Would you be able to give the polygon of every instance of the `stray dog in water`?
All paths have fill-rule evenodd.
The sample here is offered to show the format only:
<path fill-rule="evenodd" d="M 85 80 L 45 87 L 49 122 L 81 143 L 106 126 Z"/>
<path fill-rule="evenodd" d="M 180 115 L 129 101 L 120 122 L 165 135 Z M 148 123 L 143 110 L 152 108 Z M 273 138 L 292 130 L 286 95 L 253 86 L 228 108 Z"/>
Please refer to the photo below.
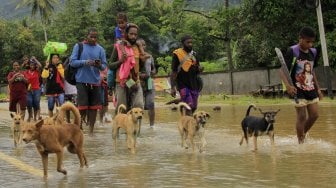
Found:
<path fill-rule="evenodd" d="M 254 108 L 256 111 L 256 107 L 254 105 L 250 105 L 247 110 L 245 118 L 242 121 L 241 126 L 242 124 L 243 135 L 239 144 L 242 145 L 244 138 L 245 138 L 247 145 L 248 143 L 248 135 L 249 137 L 253 136 L 254 142 L 254 151 L 258 150 L 257 149 L 257 137 L 266 134 L 270 137 L 272 145 L 274 144 L 274 134 L 273 129 L 274 129 L 273 125 L 275 121 L 275 117 L 276 115 L 280 110 L 280 109 L 276 111 L 270 111 L 264 112 L 259 108 L 258 107 L 259 111 L 263 114 L 263 117 L 259 117 L 251 116 L 249 115 L 251 108 Z"/>
<path fill-rule="evenodd" d="M 128 149 L 130 149 L 132 153 L 135 153 L 136 142 L 136 138 L 140 130 L 140 125 L 139 125 L 144 113 L 142 109 L 140 108 L 133 108 L 125 114 L 124 114 L 120 111 L 126 111 L 126 106 L 122 104 L 118 106 L 117 114 L 114 118 L 112 128 L 112 137 L 114 140 L 114 148 L 116 152 L 116 150 L 117 138 L 119 133 L 119 129 L 122 128 L 126 130 L 127 138 L 127 143 Z"/>
<path fill-rule="evenodd" d="M 195 149 L 194 137 L 197 135 L 199 136 L 201 141 L 201 145 L 199 148 L 199 153 L 203 152 L 206 144 L 205 136 L 204 134 L 206 121 L 210 118 L 210 116 L 207 112 L 203 111 L 198 111 L 193 114 L 193 116 L 187 116 L 186 114 L 186 110 L 191 110 L 190 106 L 184 102 L 180 102 L 178 105 L 179 108 L 181 113 L 181 117 L 178 123 L 178 128 L 180 133 L 181 139 L 181 147 L 185 147 L 187 150 L 188 146 L 186 145 L 186 141 L 188 138 L 192 148 L 193 152 Z"/>
<path fill-rule="evenodd" d="M 11 128 L 12 134 L 14 141 L 14 146 L 17 147 L 17 145 L 21 144 L 22 140 L 22 130 L 23 118 L 21 113 L 20 104 L 17 104 L 16 109 L 16 113 L 11 112 L 10 115 L 13 120 L 13 123 Z"/>
<path fill-rule="evenodd" d="M 45 124 L 43 119 L 35 123 L 31 123 L 25 122 L 22 130 L 23 134 L 23 141 L 28 143 L 35 140 L 36 147 L 42 158 L 43 167 L 44 171 L 44 176 L 47 177 L 48 165 L 48 153 L 56 153 L 57 157 L 57 171 L 62 173 L 66 175 L 67 171 L 63 167 L 63 149 L 66 145 L 69 152 L 77 155 L 79 159 L 81 169 L 84 165 L 88 166 L 86 157 L 84 153 L 83 145 L 84 141 L 84 137 L 83 133 L 80 128 L 80 122 L 81 118 L 78 110 L 72 103 L 68 102 L 62 105 L 60 109 L 60 113 L 58 118 L 63 117 L 65 111 L 69 110 L 73 112 L 75 117 L 74 124 L 61 123 L 61 124 L 56 121 L 55 120 L 55 124 Z"/>

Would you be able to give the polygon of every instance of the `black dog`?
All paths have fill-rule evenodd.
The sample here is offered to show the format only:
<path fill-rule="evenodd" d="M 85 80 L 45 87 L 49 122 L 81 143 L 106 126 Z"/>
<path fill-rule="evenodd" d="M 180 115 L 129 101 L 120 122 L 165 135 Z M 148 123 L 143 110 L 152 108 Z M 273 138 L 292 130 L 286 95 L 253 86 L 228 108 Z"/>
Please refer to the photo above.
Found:
<path fill-rule="evenodd" d="M 246 115 L 241 124 L 242 125 L 243 135 L 240 144 L 241 146 L 245 137 L 246 143 L 248 143 L 248 135 L 249 137 L 253 136 L 254 140 L 254 150 L 257 150 L 257 137 L 262 135 L 265 134 L 269 135 L 272 145 L 274 144 L 274 140 L 273 123 L 275 122 L 275 118 L 276 114 L 280 111 L 280 109 L 276 111 L 271 111 L 263 112 L 259 107 L 259 111 L 263 114 L 263 117 L 259 117 L 251 116 L 249 115 L 251 108 L 254 108 L 256 111 L 256 107 L 254 105 L 250 105 L 247 110 Z"/>

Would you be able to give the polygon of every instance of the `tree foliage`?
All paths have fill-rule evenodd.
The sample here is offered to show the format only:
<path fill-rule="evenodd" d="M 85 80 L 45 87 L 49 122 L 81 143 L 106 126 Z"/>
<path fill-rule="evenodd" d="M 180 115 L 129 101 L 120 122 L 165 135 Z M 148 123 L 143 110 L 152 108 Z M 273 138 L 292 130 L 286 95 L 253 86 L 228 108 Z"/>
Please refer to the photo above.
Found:
<path fill-rule="evenodd" d="M 279 65 L 274 52 L 274 47 L 279 47 L 284 50 L 298 41 L 298 32 L 302 26 L 309 25 L 318 30 L 316 14 L 315 9 L 309 9 L 299 3 L 303 1 L 253 0 L 243 0 L 240 6 L 231 6 L 227 9 L 221 4 L 213 9 L 201 9 L 190 1 L 182 0 L 102 0 L 98 1 L 78 0 L 66 0 L 64 6 L 56 7 L 59 11 L 49 16 L 50 23 L 47 27 L 50 41 L 66 42 L 69 48 L 68 55 L 76 42 L 83 40 L 87 33 L 87 29 L 91 27 L 97 27 L 99 34 L 99 42 L 106 50 L 107 55 L 111 53 L 114 41 L 114 30 L 116 26 L 116 16 L 118 12 L 122 11 L 127 13 L 130 22 L 136 23 L 140 28 L 139 37 L 144 38 L 147 43 L 148 51 L 154 55 L 161 73 L 166 74 L 170 72 L 170 67 L 172 51 L 181 45 L 180 38 L 187 33 L 194 37 L 194 48 L 200 60 L 208 63 L 202 63 L 208 70 L 227 69 L 226 51 L 225 41 L 230 43 L 235 69 L 275 66 Z M 35 55 L 43 62 L 42 50 L 44 43 L 42 24 L 32 19 L 25 18 L 21 20 L 9 21 L 0 19 L 0 59 L 2 64 L 1 68 L 2 74 L 7 74 L 11 66 L 9 62 L 15 59 L 19 59 L 24 55 Z M 332 0 L 323 0 L 322 8 L 327 41 L 327 45 L 330 65 L 336 69 L 336 17 L 336 2 Z M 24 0 L 21 2 L 36 2 L 41 0 Z M 315 45 L 318 49 L 320 45 L 318 37 Z M 55 2 L 56 0 L 42 0 L 48 2 Z M 196 2 L 208 3 L 200 0 Z"/>

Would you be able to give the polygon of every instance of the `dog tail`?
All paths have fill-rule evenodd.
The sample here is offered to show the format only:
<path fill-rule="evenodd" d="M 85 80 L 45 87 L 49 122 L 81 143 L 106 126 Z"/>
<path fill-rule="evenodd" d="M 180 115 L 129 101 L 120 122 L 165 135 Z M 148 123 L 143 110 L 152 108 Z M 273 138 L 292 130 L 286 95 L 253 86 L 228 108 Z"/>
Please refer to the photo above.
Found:
<path fill-rule="evenodd" d="M 249 106 L 246 113 L 245 117 L 249 116 L 251 108 L 254 108 L 252 109 L 256 110 L 256 106 L 253 104 L 249 105 Z"/>
<path fill-rule="evenodd" d="M 61 118 L 64 119 L 64 114 L 65 116 L 66 111 L 71 111 L 74 115 L 74 124 L 78 125 L 79 127 L 80 125 L 81 118 L 80 113 L 78 109 L 73 103 L 69 102 L 65 102 L 60 108 L 60 110 Z"/>
<path fill-rule="evenodd" d="M 178 102 L 178 109 L 180 110 L 181 116 L 185 116 L 186 114 L 186 110 L 191 110 L 191 108 L 188 104 L 184 102 L 180 102 L 179 104 Z"/>
<path fill-rule="evenodd" d="M 166 104 L 165 102 L 165 105 L 176 104 L 180 103 L 181 101 L 181 99 L 179 98 L 175 98 L 177 99 L 174 99 L 170 101 L 169 100 Z"/>
<path fill-rule="evenodd" d="M 122 113 L 124 111 L 125 113 L 127 109 L 125 105 L 124 104 L 120 104 L 118 108 L 117 113 L 118 114 Z"/>

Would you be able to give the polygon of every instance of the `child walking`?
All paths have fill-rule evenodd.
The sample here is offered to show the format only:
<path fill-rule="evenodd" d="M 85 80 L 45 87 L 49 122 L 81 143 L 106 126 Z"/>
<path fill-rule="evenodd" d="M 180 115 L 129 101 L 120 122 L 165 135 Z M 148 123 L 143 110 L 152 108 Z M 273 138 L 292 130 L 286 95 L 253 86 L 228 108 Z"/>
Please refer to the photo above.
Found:
<path fill-rule="evenodd" d="M 288 70 L 290 70 L 294 86 L 291 86 L 285 76 L 284 72 L 280 68 L 280 76 L 284 83 L 287 89 L 287 93 L 292 96 L 297 95 L 298 101 L 295 105 L 296 113 L 296 129 L 298 141 L 299 145 L 300 144 L 304 143 L 305 137 L 307 133 L 311 128 L 317 119 L 318 117 L 318 103 L 323 97 L 318 83 L 317 78 L 313 70 L 316 65 L 316 49 L 312 47 L 316 37 L 315 31 L 310 27 L 303 27 L 300 31 L 299 36 L 299 40 L 298 44 L 290 47 L 287 52 L 285 56 L 286 63 Z M 307 79 L 302 79 L 303 75 L 307 77 Z M 307 81 L 309 76 L 309 83 Z"/>

